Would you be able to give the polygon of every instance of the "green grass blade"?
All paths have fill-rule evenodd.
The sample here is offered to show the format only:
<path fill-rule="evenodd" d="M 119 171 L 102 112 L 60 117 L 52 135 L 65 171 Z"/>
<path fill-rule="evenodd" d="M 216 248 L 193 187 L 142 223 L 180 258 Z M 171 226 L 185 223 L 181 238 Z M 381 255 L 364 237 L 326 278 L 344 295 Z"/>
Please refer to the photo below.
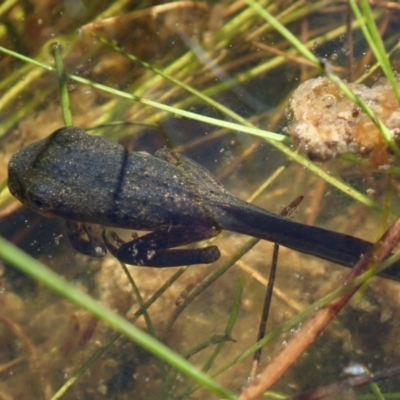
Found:
<path fill-rule="evenodd" d="M 239 314 L 241 303 L 243 287 L 243 280 L 239 278 L 236 285 L 234 295 L 234 299 L 232 308 L 225 330 L 223 337 L 225 340 L 218 343 L 215 349 L 211 355 L 202 368 L 202 372 L 206 372 L 211 368 L 215 361 L 218 356 L 226 345 L 226 339 L 231 338 L 231 334 L 234 327 L 237 321 Z M 188 396 L 199 388 L 199 386 L 195 384 L 191 384 L 179 398 L 179 400 L 183 400 L 189 397 Z"/>
<path fill-rule="evenodd" d="M 61 55 L 61 48 L 58 44 L 54 44 L 52 49 L 56 67 L 59 83 L 60 94 L 61 100 L 61 106 L 64 122 L 66 126 L 73 126 L 73 122 L 72 115 L 70 107 L 69 96 L 67 84 L 67 76 L 64 67 L 63 61 Z"/>
<path fill-rule="evenodd" d="M 275 18 L 268 12 L 263 8 L 254 0 L 246 0 L 249 5 L 256 11 L 272 26 L 285 38 L 306 58 L 310 61 L 321 68 L 321 61 L 295 36 L 283 25 Z"/>
<path fill-rule="evenodd" d="M 265 10 L 254 0 L 246 0 L 251 7 L 258 11 L 261 16 L 268 22 L 283 36 L 305 57 L 324 73 L 331 81 L 337 85 L 348 98 L 358 105 L 367 116 L 374 122 L 388 146 L 393 152 L 400 160 L 400 150 L 395 141 L 393 134 L 374 113 L 369 106 L 356 96 L 345 84 L 339 77 L 330 72 L 329 68 L 329 64 L 319 59 L 312 53 L 284 26 Z M 366 36 L 367 40 L 370 39 L 374 53 L 379 54 L 377 47 L 373 44 L 373 40 L 368 31 L 363 31 Z M 363 17 L 360 15 L 360 24 L 362 23 Z M 382 58 L 387 59 L 387 56 Z M 353 2 L 356 0 L 350 0 Z"/>
<path fill-rule="evenodd" d="M 224 332 L 226 337 L 230 337 L 234 327 L 237 321 L 240 309 L 243 287 L 243 279 L 239 278 L 236 285 L 234 295 L 234 300 L 231 312 Z M 219 354 L 225 346 L 226 342 L 222 342 L 217 346 L 215 350 L 210 357 L 206 362 L 202 369 L 203 372 L 207 372 L 211 367 Z"/>
<path fill-rule="evenodd" d="M 218 126 L 258 136 L 263 138 L 291 159 L 303 166 L 341 191 L 358 201 L 378 211 L 382 211 L 382 207 L 370 198 L 362 193 L 347 185 L 342 181 L 326 172 L 314 163 L 286 146 L 283 142 L 287 141 L 287 137 L 283 135 L 263 130 L 250 126 L 246 126 L 205 116 L 183 110 L 139 97 L 133 95 L 86 79 L 75 75 L 68 74 L 68 77 L 76 81 L 111 94 L 134 101 L 137 101 L 155 108 L 160 109 L 172 114 L 181 116 Z M 31 63 L 50 72 L 55 72 L 55 68 L 0 46 L 0 51 L 22 60 L 26 62 Z"/>
<path fill-rule="evenodd" d="M 311 316 L 314 312 L 323 307 L 332 301 L 337 298 L 358 286 L 362 285 L 370 279 L 388 268 L 394 263 L 400 259 L 400 251 L 375 267 L 368 270 L 360 275 L 349 283 L 330 293 L 314 303 L 306 309 L 299 313 L 276 330 L 272 331 L 259 341 L 229 363 L 222 367 L 212 375 L 215 377 L 224 372 L 236 364 L 248 357 L 274 339 L 284 333 L 304 322 L 307 317 Z"/>
<path fill-rule="evenodd" d="M 359 2 L 362 10 L 362 15 L 359 9 L 355 0 L 350 0 L 350 5 L 355 15 L 359 22 L 364 35 L 370 47 L 379 63 L 387 78 L 391 84 L 399 105 L 400 103 L 400 91 L 394 74 L 390 65 L 389 59 L 380 34 L 377 27 L 370 7 L 368 1 L 362 0 Z M 366 25 L 364 21 L 364 17 L 366 21 Z"/>
<path fill-rule="evenodd" d="M 95 316 L 160 359 L 166 362 L 175 368 L 183 374 L 189 377 L 199 384 L 207 388 L 214 393 L 227 399 L 236 399 L 235 395 L 220 385 L 163 344 L 144 332 L 137 328 L 125 319 L 104 307 L 98 302 L 69 283 L 45 266 L 0 236 L 0 257 L 6 261 L 63 297 Z"/>
<path fill-rule="evenodd" d="M 188 92 L 192 94 L 201 100 L 239 122 L 245 125 L 251 126 L 248 121 L 237 114 L 229 108 L 214 100 L 208 96 L 205 95 L 201 92 L 182 82 L 170 75 L 165 73 L 161 70 L 142 60 L 136 56 L 125 52 L 120 48 L 110 43 L 106 40 L 102 38 L 99 38 L 100 41 L 110 47 L 115 51 L 123 55 L 129 59 L 133 61 L 138 62 L 144 67 L 152 71 L 156 74 L 168 81 L 182 88 Z"/>
<path fill-rule="evenodd" d="M 50 400 L 57 400 L 61 398 L 77 381 L 83 374 L 85 372 L 89 369 L 92 364 L 106 352 L 121 335 L 121 334 L 117 332 L 111 336 L 111 337 L 106 343 L 87 359 L 83 365 L 59 388 L 55 394 Z M 158 299 L 159 299 L 164 292 L 188 269 L 186 267 L 181 268 L 158 289 L 144 304 L 144 308 L 147 309 Z M 141 308 L 136 312 L 130 322 L 133 323 L 141 316 L 143 312 L 143 308 Z"/>

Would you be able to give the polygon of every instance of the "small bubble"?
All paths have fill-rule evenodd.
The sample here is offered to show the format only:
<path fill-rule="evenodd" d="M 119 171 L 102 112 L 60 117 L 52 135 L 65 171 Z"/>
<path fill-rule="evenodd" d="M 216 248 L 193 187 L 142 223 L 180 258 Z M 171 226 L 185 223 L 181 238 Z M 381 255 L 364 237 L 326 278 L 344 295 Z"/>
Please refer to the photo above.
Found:
<path fill-rule="evenodd" d="M 336 103 L 336 98 L 333 96 L 328 94 L 322 98 L 322 104 L 325 108 L 329 108 L 333 107 Z"/>
<path fill-rule="evenodd" d="M 365 367 L 360 363 L 351 362 L 348 366 L 344 368 L 344 373 L 350 375 L 356 376 L 365 374 L 367 371 Z"/>

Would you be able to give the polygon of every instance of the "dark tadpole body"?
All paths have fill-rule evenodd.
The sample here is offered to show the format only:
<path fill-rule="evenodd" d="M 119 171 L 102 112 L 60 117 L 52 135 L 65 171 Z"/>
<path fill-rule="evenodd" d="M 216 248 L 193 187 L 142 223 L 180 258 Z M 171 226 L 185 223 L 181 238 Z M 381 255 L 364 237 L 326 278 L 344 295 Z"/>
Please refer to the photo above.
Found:
<path fill-rule="evenodd" d="M 167 149 L 159 150 L 154 156 L 140 152 L 128 152 L 123 146 L 100 137 L 89 135 L 80 128 L 68 127 L 58 130 L 43 140 L 28 145 L 14 154 L 9 163 L 9 188 L 11 193 L 29 208 L 48 216 L 55 216 L 78 222 L 99 224 L 110 227 L 155 231 L 179 227 L 187 228 L 194 227 L 223 229 L 278 243 L 289 248 L 349 267 L 353 266 L 361 256 L 373 248 L 373 244 L 355 237 L 299 223 L 286 219 L 243 201 L 230 194 L 206 169 L 192 160 L 174 153 Z M 385 276 L 400 280 L 400 262 L 385 272 Z"/>

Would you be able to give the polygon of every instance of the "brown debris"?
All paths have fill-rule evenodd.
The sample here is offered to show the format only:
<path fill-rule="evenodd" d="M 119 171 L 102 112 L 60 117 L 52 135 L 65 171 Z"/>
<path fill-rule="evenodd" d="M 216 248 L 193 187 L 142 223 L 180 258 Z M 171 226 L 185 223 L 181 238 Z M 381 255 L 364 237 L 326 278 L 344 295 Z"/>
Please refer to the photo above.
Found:
<path fill-rule="evenodd" d="M 322 161 L 329 160 L 346 153 L 351 153 L 361 156 L 368 156 L 372 166 L 378 166 L 388 163 L 389 154 L 386 143 L 372 120 L 361 111 L 358 106 L 345 96 L 335 84 L 325 77 L 313 78 L 301 84 L 290 99 L 290 108 L 293 119 L 293 123 L 288 127 L 288 131 L 296 145 L 312 159 Z M 400 133 L 400 110 L 390 83 L 385 79 L 381 79 L 370 88 L 363 84 L 352 83 L 347 85 L 361 100 L 365 102 L 396 136 Z"/>

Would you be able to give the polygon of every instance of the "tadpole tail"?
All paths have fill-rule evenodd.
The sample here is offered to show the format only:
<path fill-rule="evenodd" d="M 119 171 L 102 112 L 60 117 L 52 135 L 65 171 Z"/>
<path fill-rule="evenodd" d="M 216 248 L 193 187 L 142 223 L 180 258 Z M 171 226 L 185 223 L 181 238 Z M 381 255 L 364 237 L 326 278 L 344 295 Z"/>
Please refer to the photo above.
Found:
<path fill-rule="evenodd" d="M 221 228 L 259 238 L 265 240 L 270 241 L 303 253 L 315 256 L 319 258 L 339 264 L 346 267 L 353 267 L 363 255 L 373 248 L 374 244 L 364 240 L 348 235 L 313 226 L 307 225 L 290 220 L 271 213 L 253 205 L 246 203 L 244 208 L 242 204 L 225 206 L 220 204 L 218 207 L 221 213 L 218 218 L 222 223 Z M 379 275 L 395 280 L 400 281 L 400 262 L 397 262 L 390 268 Z"/>

